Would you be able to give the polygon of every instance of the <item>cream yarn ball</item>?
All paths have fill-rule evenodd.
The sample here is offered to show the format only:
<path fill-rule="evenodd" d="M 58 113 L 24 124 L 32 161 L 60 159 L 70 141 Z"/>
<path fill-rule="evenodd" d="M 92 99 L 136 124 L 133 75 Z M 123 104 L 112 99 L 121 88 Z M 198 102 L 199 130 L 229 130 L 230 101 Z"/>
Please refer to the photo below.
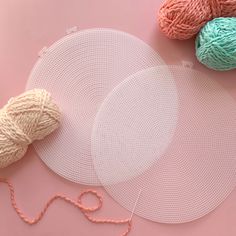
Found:
<path fill-rule="evenodd" d="M 27 91 L 19 96 L 10 99 L 6 105 L 0 110 L 0 168 L 5 167 L 17 161 L 23 157 L 27 150 L 29 144 L 31 144 L 35 140 L 40 140 L 51 133 L 59 126 L 60 118 L 60 112 L 58 107 L 53 101 L 51 96 L 46 90 L 40 89 L 35 89 Z"/>

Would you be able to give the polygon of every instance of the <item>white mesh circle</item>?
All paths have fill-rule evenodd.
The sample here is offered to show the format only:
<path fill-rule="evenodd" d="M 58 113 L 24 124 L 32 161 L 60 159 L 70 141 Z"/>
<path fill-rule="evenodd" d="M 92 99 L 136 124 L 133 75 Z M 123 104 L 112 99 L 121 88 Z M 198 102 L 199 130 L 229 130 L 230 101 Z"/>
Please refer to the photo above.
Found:
<path fill-rule="evenodd" d="M 171 141 L 176 126 L 177 118 L 178 102 L 177 93 L 174 80 L 167 68 L 168 67 L 162 67 L 157 70 L 155 67 L 147 70 L 136 73 L 120 84 L 106 97 L 97 114 L 93 131 L 92 140 L 92 154 L 94 158 L 95 169 L 103 185 L 108 185 L 122 182 L 139 175 L 152 166 L 155 162 L 165 151 Z"/>
<path fill-rule="evenodd" d="M 41 141 L 34 144 L 36 150 L 40 157 L 53 171 L 69 180 L 80 183 L 90 185 L 100 185 L 99 181 L 95 173 L 91 156 L 91 131 L 96 113 L 101 103 L 108 93 L 118 84 L 130 75 L 140 70 L 164 63 L 157 53 L 142 41 L 126 33 L 108 29 L 90 29 L 71 34 L 54 43 L 38 61 L 32 71 L 27 85 L 27 89 L 38 88 L 43 88 L 49 91 L 61 109 L 63 114 L 61 126 L 58 131 Z"/>
<path fill-rule="evenodd" d="M 163 149 L 164 153 L 145 172 L 141 171 L 139 176 L 131 178 L 127 171 L 123 171 L 122 162 L 131 157 L 143 166 L 143 159 L 149 158 L 150 150 L 154 150 L 152 141 L 145 153 L 142 149 L 142 140 L 140 136 L 140 126 L 142 134 L 146 133 L 150 142 L 149 134 L 154 137 L 154 131 L 169 126 L 176 118 L 176 113 L 172 111 L 169 115 L 174 117 L 168 117 L 166 111 L 166 96 L 171 93 L 169 106 L 173 106 L 176 95 L 174 88 L 166 75 L 162 73 L 163 67 L 152 68 L 144 70 L 129 78 L 115 89 L 104 102 L 96 118 L 93 131 L 92 146 L 94 162 L 99 179 L 109 194 L 120 204 L 131 211 L 138 197 L 135 213 L 149 220 L 166 223 L 182 223 L 194 220 L 205 215 L 214 209 L 228 196 L 235 186 L 236 174 L 236 102 L 223 87 L 216 82 L 200 72 L 182 67 L 174 66 L 170 68 L 173 74 L 177 90 L 178 106 L 177 120 L 173 137 L 167 136 L 172 141 Z M 154 102 L 159 109 L 163 109 L 167 124 L 163 124 L 163 116 L 156 116 L 156 121 L 152 116 Z M 150 92 L 152 73 L 157 73 L 156 79 L 159 86 L 155 87 L 157 95 Z M 109 161 L 112 171 L 110 171 L 106 164 L 100 163 L 102 153 L 108 159 L 107 153 L 112 154 Z M 138 159 L 129 154 L 135 153 L 141 149 L 143 157 L 138 154 Z M 120 183 L 116 182 L 119 169 L 123 175 Z M 130 121 L 132 117 L 135 125 L 127 126 L 126 120 Z M 146 97 L 152 106 L 144 106 Z M 113 166 L 117 166 L 117 170 L 112 174 Z M 129 137 L 141 139 L 130 141 Z M 162 147 L 162 143 L 156 143 L 157 147 Z M 116 181 L 108 181 L 108 177 Z M 140 164 L 133 163 L 138 168 Z M 133 167 L 127 166 L 133 172 Z M 148 145 L 144 141 L 145 149 Z M 140 92 L 140 97 L 136 96 Z M 124 141 L 129 143 L 119 143 Z M 156 140 L 162 142 L 162 139 Z"/>

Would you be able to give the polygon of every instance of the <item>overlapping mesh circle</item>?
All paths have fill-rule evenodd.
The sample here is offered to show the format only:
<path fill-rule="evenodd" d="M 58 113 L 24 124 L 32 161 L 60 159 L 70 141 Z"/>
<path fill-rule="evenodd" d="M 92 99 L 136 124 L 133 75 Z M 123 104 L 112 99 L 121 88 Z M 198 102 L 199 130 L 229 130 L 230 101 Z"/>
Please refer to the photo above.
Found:
<path fill-rule="evenodd" d="M 37 62 L 32 71 L 27 85 L 27 89 L 38 88 L 43 88 L 50 92 L 62 111 L 62 121 L 61 126 L 58 131 L 41 141 L 34 144 L 36 150 L 42 160 L 54 171 L 65 178 L 75 182 L 90 185 L 99 185 L 100 183 L 94 170 L 91 155 L 91 131 L 96 113 L 101 103 L 110 91 L 127 77 L 140 70 L 162 64 L 163 62 L 159 55 L 150 47 L 140 40 L 126 33 L 108 29 L 90 29 L 71 34 L 54 43 Z"/>
<path fill-rule="evenodd" d="M 178 112 L 178 100 L 175 82 L 167 67 L 162 67 L 157 70 L 155 68 L 146 70 L 133 75 L 116 87 L 105 99 L 98 112 L 96 118 L 92 136 L 92 156 L 94 156 L 94 161 L 95 169 L 103 185 L 115 184 L 132 178 L 139 175 L 151 167 L 164 153 L 171 142 L 176 127 Z"/>
<path fill-rule="evenodd" d="M 217 207 L 225 199 L 235 186 L 236 174 L 236 102 L 222 86 L 202 73 L 194 70 L 179 66 L 169 67 L 173 78 L 166 74 L 167 67 L 163 66 L 146 69 L 132 75 L 114 89 L 104 101 L 99 110 L 95 120 L 92 138 L 92 151 L 95 169 L 100 180 L 109 194 L 120 204 L 131 211 L 136 201 L 135 213 L 143 217 L 154 221 L 168 223 L 183 223 L 202 217 Z"/>

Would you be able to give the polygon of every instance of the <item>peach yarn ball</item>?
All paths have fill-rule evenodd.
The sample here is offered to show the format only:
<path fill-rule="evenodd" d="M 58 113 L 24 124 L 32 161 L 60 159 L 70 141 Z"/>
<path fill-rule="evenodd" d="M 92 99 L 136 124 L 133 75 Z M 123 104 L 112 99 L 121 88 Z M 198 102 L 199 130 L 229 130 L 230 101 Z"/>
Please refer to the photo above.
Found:
<path fill-rule="evenodd" d="M 35 140 L 40 140 L 55 130 L 59 126 L 60 116 L 60 112 L 56 104 L 52 100 L 51 95 L 46 91 L 42 89 L 33 89 L 35 90 L 30 90 L 15 98 L 11 98 L 8 102 L 0 111 L 0 168 L 5 167 L 22 158 L 26 152 L 29 144 L 31 144 Z"/>
<path fill-rule="evenodd" d="M 176 39 L 183 40 L 191 38 L 198 33 L 203 26 L 209 21 L 215 18 L 222 17 L 232 17 L 236 16 L 236 0 L 166 0 L 160 9 L 158 17 L 159 25 L 161 30 L 168 38 L 172 39 Z"/>

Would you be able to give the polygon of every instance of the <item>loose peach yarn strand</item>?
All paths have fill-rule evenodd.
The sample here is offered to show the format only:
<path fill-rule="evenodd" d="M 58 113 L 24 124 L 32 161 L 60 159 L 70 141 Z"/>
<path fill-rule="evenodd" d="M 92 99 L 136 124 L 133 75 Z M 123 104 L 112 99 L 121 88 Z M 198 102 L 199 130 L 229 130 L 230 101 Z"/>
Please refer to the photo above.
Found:
<path fill-rule="evenodd" d="M 101 209 L 103 202 L 102 196 L 99 195 L 96 191 L 92 190 L 89 189 L 82 192 L 79 196 L 77 201 L 76 201 L 65 196 L 60 194 L 55 195 L 47 201 L 44 207 L 40 213 L 34 218 L 30 219 L 21 211 L 17 205 L 15 198 L 15 191 L 13 185 L 6 179 L 0 178 L 0 182 L 6 184 L 8 187 L 10 194 L 10 198 L 12 206 L 20 218 L 26 223 L 30 225 L 33 225 L 37 223 L 42 219 L 50 205 L 55 201 L 60 199 L 74 206 L 79 209 L 88 220 L 93 223 L 102 224 L 112 224 L 116 225 L 127 224 L 127 228 L 125 232 L 120 235 L 124 236 L 128 235 L 131 230 L 131 218 L 122 220 L 106 219 L 96 219 L 89 215 L 89 213 L 94 212 L 100 209 Z M 82 197 L 87 194 L 91 194 L 97 198 L 98 200 L 98 205 L 94 207 L 87 207 L 83 206 L 82 201 Z"/>

